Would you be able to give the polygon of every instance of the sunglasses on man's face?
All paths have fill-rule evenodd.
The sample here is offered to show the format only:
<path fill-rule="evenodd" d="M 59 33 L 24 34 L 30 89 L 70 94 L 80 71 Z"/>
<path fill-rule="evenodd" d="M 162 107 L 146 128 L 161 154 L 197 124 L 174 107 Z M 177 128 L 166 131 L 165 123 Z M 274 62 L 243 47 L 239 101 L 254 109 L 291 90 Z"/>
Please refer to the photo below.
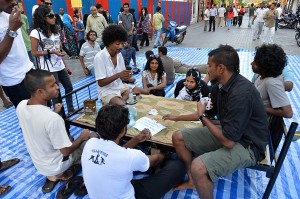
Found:
<path fill-rule="evenodd" d="M 52 13 L 48 14 L 45 16 L 48 17 L 50 19 L 52 19 L 56 16 Z"/>
<path fill-rule="evenodd" d="M 52 4 L 53 3 L 45 2 L 45 5 L 51 6 Z"/>

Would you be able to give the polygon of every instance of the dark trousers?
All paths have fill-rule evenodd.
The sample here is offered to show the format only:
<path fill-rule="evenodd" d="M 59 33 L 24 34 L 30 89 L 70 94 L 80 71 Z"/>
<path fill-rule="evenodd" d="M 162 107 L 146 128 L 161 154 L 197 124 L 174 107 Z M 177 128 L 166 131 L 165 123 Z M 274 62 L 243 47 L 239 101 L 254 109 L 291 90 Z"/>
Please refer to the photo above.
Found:
<path fill-rule="evenodd" d="M 146 42 L 146 46 L 149 46 L 149 40 L 148 33 L 144 32 L 143 32 L 142 36 L 142 40 L 141 41 L 140 46 L 143 47 L 145 40 Z"/>
<path fill-rule="evenodd" d="M 62 84 L 65 90 L 65 94 L 69 93 L 73 91 L 73 88 L 72 83 L 68 74 L 66 70 L 67 69 L 63 69 L 63 70 L 55 72 L 52 72 L 57 82 Z M 72 95 L 66 97 L 66 101 L 68 110 L 68 112 L 73 112 L 74 110 L 73 102 L 72 97 Z M 52 99 L 53 104 L 59 103 L 59 101 L 56 97 L 55 99 Z"/>
<path fill-rule="evenodd" d="M 80 40 L 78 41 L 79 47 L 78 45 L 79 49 L 79 53 L 80 51 L 82 46 L 85 42 L 85 40 Z"/>
<path fill-rule="evenodd" d="M 236 26 L 237 25 L 237 21 L 238 17 L 234 17 L 233 20 L 233 26 Z"/>
<path fill-rule="evenodd" d="M 242 24 L 243 16 L 238 16 L 238 22 L 239 28 Z"/>
<path fill-rule="evenodd" d="M 276 19 L 275 24 L 275 31 L 277 31 L 278 27 L 279 19 Z"/>
<path fill-rule="evenodd" d="M 13 103 L 16 108 L 17 106 L 22 100 L 29 99 L 31 95 L 30 94 L 26 89 L 24 83 L 24 79 L 22 82 L 16 85 L 12 86 L 2 86 L 3 90 L 5 93 L 8 98 L 9 96 L 9 100 Z"/>
<path fill-rule="evenodd" d="M 213 24 L 213 31 L 215 31 L 215 16 L 210 16 L 209 21 L 209 31 L 211 31 L 211 28 Z"/>
<path fill-rule="evenodd" d="M 66 44 L 62 44 L 62 48 L 66 53 L 70 58 L 72 55 L 66 46 Z"/>
<path fill-rule="evenodd" d="M 180 160 L 167 160 L 162 166 L 161 170 L 160 170 L 156 173 L 146 178 L 138 180 L 132 180 L 131 182 L 134 188 L 135 192 L 135 198 L 138 199 L 159 199 L 167 192 L 176 184 L 182 181 L 186 171 L 184 163 Z"/>
<path fill-rule="evenodd" d="M 160 96 L 165 97 L 165 93 L 164 89 L 160 89 L 162 90 L 152 90 L 148 93 L 156 96 Z M 148 89 L 149 88 L 154 86 L 151 84 L 147 84 Z"/>

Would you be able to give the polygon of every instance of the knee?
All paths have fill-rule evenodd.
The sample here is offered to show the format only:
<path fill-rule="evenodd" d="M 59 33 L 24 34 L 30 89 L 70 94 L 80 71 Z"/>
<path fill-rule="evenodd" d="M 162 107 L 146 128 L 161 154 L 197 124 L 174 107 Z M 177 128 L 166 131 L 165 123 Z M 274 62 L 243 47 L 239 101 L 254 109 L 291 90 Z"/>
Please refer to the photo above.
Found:
<path fill-rule="evenodd" d="M 182 134 L 182 133 L 181 131 L 177 131 L 173 133 L 172 138 L 172 142 L 175 148 L 177 148 L 175 147 L 183 143 L 184 141 Z"/>
<path fill-rule="evenodd" d="M 197 179 L 207 175 L 207 170 L 200 157 L 195 158 L 192 162 L 191 169 L 191 173 L 193 177 L 193 178 Z"/>

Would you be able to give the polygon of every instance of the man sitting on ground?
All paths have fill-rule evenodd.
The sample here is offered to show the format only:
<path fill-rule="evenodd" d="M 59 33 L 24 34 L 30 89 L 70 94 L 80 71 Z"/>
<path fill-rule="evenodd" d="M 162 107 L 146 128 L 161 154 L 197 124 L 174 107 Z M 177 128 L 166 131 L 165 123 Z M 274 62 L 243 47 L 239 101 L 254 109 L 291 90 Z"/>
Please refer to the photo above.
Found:
<path fill-rule="evenodd" d="M 98 114 L 96 121 L 96 127 L 97 131 L 100 135 L 100 139 L 94 138 L 90 139 L 85 145 L 82 156 L 83 176 L 90 199 L 103 198 L 129 198 L 146 199 L 144 198 L 158 199 L 172 188 L 175 184 L 180 182 L 184 176 L 185 172 L 184 165 L 180 160 L 169 160 L 162 164 L 160 170 L 156 173 L 146 178 L 138 180 L 132 180 L 134 171 L 139 171 L 144 172 L 148 170 L 150 166 L 155 166 L 161 163 L 165 155 L 159 154 L 147 156 L 142 152 L 136 149 L 124 148 L 127 147 L 133 147 L 139 143 L 145 141 L 151 137 L 150 131 L 146 129 L 142 131 L 139 135 L 130 140 L 124 147 L 119 146 L 120 139 L 126 134 L 129 121 L 129 112 L 126 107 L 118 105 L 103 106 Z"/>
<path fill-rule="evenodd" d="M 44 185 L 42 189 L 43 192 L 51 192 L 59 180 L 69 180 L 80 168 L 80 159 L 83 147 L 82 143 L 89 138 L 90 134 L 88 130 L 83 130 L 79 137 L 72 143 L 67 134 L 64 121 L 57 113 L 62 107 L 60 103 L 55 104 L 54 111 L 53 111 L 47 106 L 47 102 L 52 99 L 57 97 L 59 92 L 59 88 L 53 75 L 49 71 L 41 70 L 31 70 L 26 74 L 24 82 L 26 88 L 31 94 L 31 98 L 20 102 L 17 108 L 17 115 L 19 120 L 19 124 L 22 130 L 27 149 L 34 164 L 39 173 L 47 177 Z"/>
<path fill-rule="evenodd" d="M 164 70 L 166 73 L 166 80 L 167 80 L 166 84 L 168 85 L 173 84 L 173 83 L 175 79 L 175 75 L 174 62 L 172 58 L 168 56 L 167 55 L 167 48 L 163 46 L 162 46 L 158 48 L 158 54 L 163 64 Z"/>
<path fill-rule="evenodd" d="M 188 181 L 178 186 L 176 189 L 197 189 L 200 198 L 213 198 L 214 181 L 223 176 L 229 175 L 239 168 L 251 166 L 265 158 L 265 151 L 269 136 L 267 117 L 264 108 L 261 98 L 258 91 L 251 82 L 239 74 L 239 57 L 235 49 L 230 46 L 221 46 L 208 54 L 208 71 L 210 79 L 219 81 L 213 88 L 211 95 L 211 110 L 205 112 L 207 103 L 197 102 L 197 113 L 204 127 L 198 128 L 183 129 L 174 133 L 172 137 L 173 145 L 179 157 L 185 162 L 189 178 Z M 217 126 L 210 118 L 214 117 L 217 114 L 221 125 Z M 196 155 L 196 159 L 192 159 L 192 152 Z"/>
<path fill-rule="evenodd" d="M 87 40 L 88 41 L 84 43 L 81 48 L 79 56 L 80 61 L 83 71 L 86 75 L 90 75 L 91 73 L 94 77 L 95 76 L 94 67 L 94 58 L 95 56 L 101 49 L 98 43 L 96 42 L 97 34 L 95 31 L 92 30 L 88 32 L 86 36 Z"/>
<path fill-rule="evenodd" d="M 154 52 L 151 50 L 149 50 L 145 52 L 146 62 L 149 58 L 149 57 L 154 55 Z"/>
<path fill-rule="evenodd" d="M 255 80 L 254 84 L 260 94 L 264 104 L 268 116 L 273 115 L 281 117 L 290 118 L 292 117 L 293 113 L 288 97 L 285 91 L 283 77 L 282 72 L 285 67 L 287 63 L 287 58 L 285 53 L 282 48 L 275 44 L 271 44 L 269 45 L 263 45 L 256 49 L 254 60 L 251 64 L 252 66 L 253 72 L 259 74 L 259 77 Z"/>
<path fill-rule="evenodd" d="M 124 60 L 121 53 L 120 54 L 123 42 L 127 41 L 127 32 L 121 26 L 115 25 L 111 25 L 103 31 L 102 38 L 105 48 L 96 55 L 94 61 L 95 76 L 97 81 L 98 99 L 100 99 L 103 105 L 110 104 L 115 104 L 124 105 L 129 97 L 129 85 L 123 84 L 122 80 L 125 81 L 130 81 L 132 74 L 132 70 L 126 70 Z M 133 92 L 146 93 L 150 93 L 144 89 L 142 89 L 137 87 L 133 87 Z"/>
<path fill-rule="evenodd" d="M 131 47 L 129 39 L 128 41 L 124 42 L 123 47 L 121 50 L 122 55 L 124 59 L 125 65 L 125 66 L 127 69 L 131 69 L 130 64 L 132 58 L 133 61 L 133 66 L 135 67 L 137 66 L 136 61 L 136 51 L 134 47 Z"/>

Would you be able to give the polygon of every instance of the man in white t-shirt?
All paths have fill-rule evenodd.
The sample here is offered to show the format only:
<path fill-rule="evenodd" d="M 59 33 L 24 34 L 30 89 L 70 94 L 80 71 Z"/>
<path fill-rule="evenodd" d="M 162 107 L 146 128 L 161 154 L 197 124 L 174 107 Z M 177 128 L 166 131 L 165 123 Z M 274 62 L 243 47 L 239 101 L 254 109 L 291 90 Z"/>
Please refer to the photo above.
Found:
<path fill-rule="evenodd" d="M 280 4 L 279 2 L 276 6 L 277 8 L 276 9 L 278 13 L 278 18 L 276 19 L 275 26 L 275 31 L 277 31 L 278 27 L 278 23 L 281 18 L 282 14 L 282 9 Z"/>
<path fill-rule="evenodd" d="M 253 37 L 253 41 L 257 40 L 255 39 L 260 39 L 260 35 L 261 35 L 264 24 L 264 20 L 263 18 L 267 10 L 264 7 L 264 3 L 261 3 L 260 6 L 260 8 L 256 9 L 254 14 L 254 18 L 253 19 L 252 24 L 254 24 L 255 29 L 254 27 Z"/>
<path fill-rule="evenodd" d="M 209 22 L 210 12 L 209 11 L 209 7 L 207 6 L 205 11 L 204 12 L 204 23 L 205 21 L 204 27 L 204 31 L 207 31 L 207 27 Z"/>
<path fill-rule="evenodd" d="M 52 0 L 41 0 L 41 5 L 45 5 L 51 7 L 52 7 Z M 32 17 L 33 17 L 35 10 L 40 6 L 38 5 L 34 5 L 32 8 Z"/>
<path fill-rule="evenodd" d="M 31 70 L 26 75 L 24 82 L 26 88 L 31 94 L 31 98 L 20 102 L 17 108 L 17 114 L 26 145 L 27 149 L 34 164 L 39 173 L 46 176 L 46 181 L 42 189 L 43 192 L 51 192 L 59 180 L 69 180 L 80 168 L 80 161 L 82 150 L 84 146 L 84 141 L 88 139 L 91 135 L 88 130 L 83 130 L 79 137 L 72 143 L 67 134 L 64 121 L 57 113 L 62 107 L 60 103 L 56 104 L 53 111 L 47 106 L 47 102 L 51 99 L 57 97 L 59 89 L 54 76 L 48 71 L 44 70 Z"/>
<path fill-rule="evenodd" d="M 98 99 L 100 99 L 104 105 L 108 104 L 115 104 L 124 105 L 129 97 L 129 86 L 122 83 L 122 80 L 129 81 L 133 74 L 131 70 L 126 70 L 124 60 L 122 55 L 121 50 L 123 46 L 123 42 L 127 41 L 127 32 L 121 26 L 115 25 L 111 25 L 105 29 L 102 34 L 102 40 L 105 46 L 103 50 L 97 53 L 94 60 L 94 65 L 95 77 L 97 81 Z M 136 87 L 132 89 L 135 91 Z"/>
<path fill-rule="evenodd" d="M 223 25 L 224 17 L 224 13 L 225 15 L 226 10 L 223 6 L 223 3 L 220 8 L 218 10 L 218 15 L 219 19 L 218 23 L 218 27 L 222 27 Z"/>
<path fill-rule="evenodd" d="M 23 81 L 27 72 L 33 67 L 33 63 L 29 59 L 25 45 L 20 28 L 23 24 L 20 11 L 16 5 L 15 1 L 0 0 L 0 86 L 2 86 L 3 90 L 15 107 L 19 104 L 18 103 L 24 99 L 28 99 L 30 96 L 29 92 L 26 91 Z"/>
<path fill-rule="evenodd" d="M 128 118 L 129 112 L 126 107 L 118 105 L 108 105 L 102 107 L 98 114 L 96 121 L 96 130 L 100 135 L 100 139 L 94 138 L 90 139 L 85 145 L 82 156 L 83 177 L 90 199 L 99 199 L 134 199 L 132 198 L 143 199 L 148 198 L 155 199 L 159 199 L 177 183 L 181 181 L 185 173 L 183 163 L 179 160 L 169 160 L 161 164 L 161 169 L 156 173 L 144 179 L 136 180 L 132 180 L 134 171 L 146 172 L 150 166 L 155 166 L 161 163 L 165 156 L 161 154 L 146 156 L 143 152 L 136 149 L 130 149 L 139 143 L 150 139 L 151 135 L 148 129 L 143 130 L 140 134 L 129 141 L 122 147 L 119 144 L 120 140 L 126 133 L 129 120 Z"/>

